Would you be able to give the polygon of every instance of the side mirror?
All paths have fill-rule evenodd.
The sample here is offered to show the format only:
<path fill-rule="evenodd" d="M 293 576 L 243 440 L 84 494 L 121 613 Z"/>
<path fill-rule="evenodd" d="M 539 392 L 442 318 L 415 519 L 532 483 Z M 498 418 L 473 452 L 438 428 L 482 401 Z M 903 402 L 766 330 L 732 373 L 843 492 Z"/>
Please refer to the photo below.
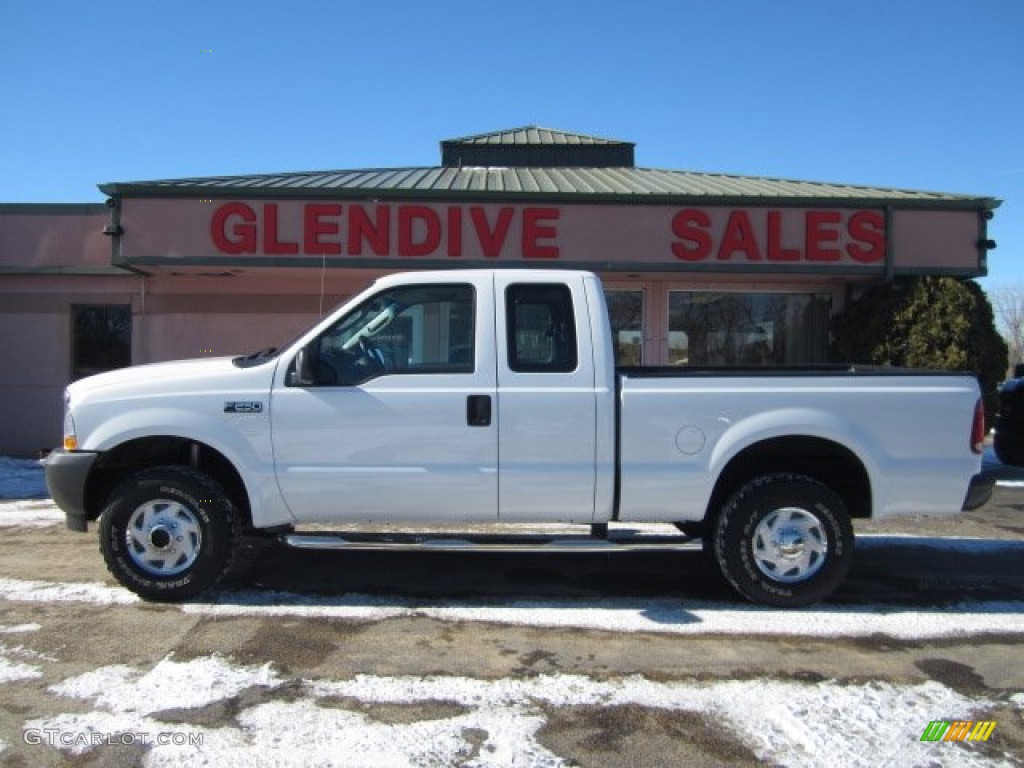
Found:
<path fill-rule="evenodd" d="M 294 369 L 288 372 L 286 382 L 287 386 L 298 387 L 310 387 L 316 384 L 311 355 L 306 347 L 300 349 L 293 362 Z"/>

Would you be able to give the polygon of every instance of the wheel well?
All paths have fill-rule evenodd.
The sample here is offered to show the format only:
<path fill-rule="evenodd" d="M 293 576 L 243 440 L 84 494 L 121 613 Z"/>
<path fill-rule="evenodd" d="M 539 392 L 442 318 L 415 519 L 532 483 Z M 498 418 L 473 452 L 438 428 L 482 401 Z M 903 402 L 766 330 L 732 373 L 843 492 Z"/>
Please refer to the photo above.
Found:
<path fill-rule="evenodd" d="M 247 493 L 241 477 L 233 465 L 224 455 L 204 443 L 173 436 L 154 436 L 129 441 L 102 453 L 90 473 L 85 489 L 85 505 L 88 520 L 96 520 L 106 505 L 112 491 L 127 477 L 143 469 L 163 465 L 187 466 L 201 471 L 217 480 L 229 494 L 245 525 L 251 525 L 251 510 Z"/>
<path fill-rule="evenodd" d="M 809 476 L 828 486 L 842 498 L 852 518 L 871 518 L 871 487 L 867 471 L 857 456 L 846 447 L 826 439 L 803 436 L 793 436 L 766 440 L 746 448 L 731 460 L 721 473 L 709 503 L 705 521 L 710 523 L 730 496 L 749 481 L 760 475 L 777 472 L 791 472 Z"/>

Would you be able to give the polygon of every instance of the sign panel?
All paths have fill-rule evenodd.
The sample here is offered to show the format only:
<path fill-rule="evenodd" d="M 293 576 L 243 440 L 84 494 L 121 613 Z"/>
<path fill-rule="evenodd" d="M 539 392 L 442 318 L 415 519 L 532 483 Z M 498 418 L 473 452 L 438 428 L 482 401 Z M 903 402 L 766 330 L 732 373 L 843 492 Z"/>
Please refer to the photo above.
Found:
<path fill-rule="evenodd" d="M 895 238 L 883 210 L 867 208 L 560 204 L 386 201 L 126 199 L 122 204 L 121 258 L 127 262 L 158 264 L 166 262 L 310 265 L 328 261 L 334 266 L 413 262 L 492 264 L 496 263 L 592 265 L 596 268 L 648 268 L 758 271 L 813 268 L 855 271 L 884 269 L 890 245 L 897 240 L 910 264 L 922 263 L 912 238 Z M 926 238 L 930 249 L 942 252 L 924 254 L 924 260 L 965 269 L 978 268 L 978 221 L 974 212 L 918 211 L 905 222 L 919 233 L 941 219 L 942 241 Z"/>

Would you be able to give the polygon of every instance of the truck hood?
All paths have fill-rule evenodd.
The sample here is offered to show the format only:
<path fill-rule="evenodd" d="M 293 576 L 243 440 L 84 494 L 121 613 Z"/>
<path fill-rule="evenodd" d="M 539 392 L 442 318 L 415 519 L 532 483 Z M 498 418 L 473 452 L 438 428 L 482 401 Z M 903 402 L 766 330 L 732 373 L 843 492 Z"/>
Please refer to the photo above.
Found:
<path fill-rule="evenodd" d="M 103 399 L 153 393 L 170 394 L 190 391 L 196 388 L 207 390 L 220 386 L 231 386 L 243 380 L 251 380 L 258 369 L 265 368 L 268 381 L 276 363 L 276 358 L 268 358 L 266 363 L 253 368 L 243 369 L 233 365 L 231 357 L 183 360 L 134 366 L 87 377 L 71 384 L 68 388 L 70 399 L 76 401 L 98 397 Z"/>

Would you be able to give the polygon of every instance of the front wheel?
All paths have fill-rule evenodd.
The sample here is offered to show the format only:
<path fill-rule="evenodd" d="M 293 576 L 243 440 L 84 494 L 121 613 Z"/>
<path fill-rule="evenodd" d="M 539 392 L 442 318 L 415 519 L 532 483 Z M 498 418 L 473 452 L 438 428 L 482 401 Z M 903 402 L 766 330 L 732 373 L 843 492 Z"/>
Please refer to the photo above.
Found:
<path fill-rule="evenodd" d="M 723 574 L 738 592 L 753 602 L 778 607 L 798 607 L 817 602 L 832 592 L 844 579 L 852 559 L 854 539 L 852 525 L 843 500 L 832 489 L 809 477 L 792 474 L 771 474 L 756 478 L 744 486 L 729 499 L 717 521 L 714 540 L 715 557 Z"/>
<path fill-rule="evenodd" d="M 114 491 L 102 516 L 99 529 L 100 547 L 109 570 L 121 584 L 145 599 L 156 601 L 174 601 L 193 597 L 216 583 L 224 574 L 231 562 L 236 541 L 235 512 L 230 498 L 218 482 L 204 473 L 186 467 L 166 466 L 143 471 L 129 478 Z"/>

